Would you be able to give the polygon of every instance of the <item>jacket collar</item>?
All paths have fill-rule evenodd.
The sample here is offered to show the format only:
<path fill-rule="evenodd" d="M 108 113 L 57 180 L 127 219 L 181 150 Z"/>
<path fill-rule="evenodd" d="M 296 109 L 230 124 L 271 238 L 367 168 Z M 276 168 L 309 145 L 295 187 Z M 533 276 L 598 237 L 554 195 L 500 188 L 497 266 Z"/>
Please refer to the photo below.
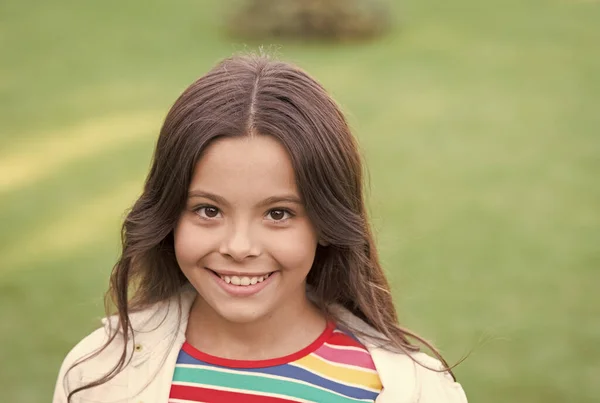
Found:
<path fill-rule="evenodd" d="M 167 300 L 156 303 L 147 308 L 129 313 L 130 324 L 134 331 L 129 337 L 127 349 L 131 365 L 137 367 L 147 361 L 151 356 L 162 353 L 179 341 L 183 342 L 191 307 L 197 292 L 190 286 L 184 286 L 179 294 Z M 122 334 L 122 330 L 119 325 L 119 319 L 117 315 L 113 315 L 101 319 L 107 336 L 115 333 Z"/>

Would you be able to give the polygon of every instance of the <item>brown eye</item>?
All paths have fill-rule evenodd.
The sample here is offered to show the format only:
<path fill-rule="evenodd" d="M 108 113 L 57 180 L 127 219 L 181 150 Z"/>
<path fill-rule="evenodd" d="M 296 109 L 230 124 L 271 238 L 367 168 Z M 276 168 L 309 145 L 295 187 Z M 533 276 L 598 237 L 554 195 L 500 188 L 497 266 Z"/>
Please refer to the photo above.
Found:
<path fill-rule="evenodd" d="M 205 209 L 205 213 L 207 217 L 212 218 L 216 217 L 218 214 L 218 210 L 215 208 L 211 207 L 208 207 Z"/>
<path fill-rule="evenodd" d="M 220 212 L 218 208 L 211 206 L 206 206 L 199 208 L 197 211 L 198 215 L 199 215 L 203 218 L 209 219 L 216 218 L 219 216 Z"/>
<path fill-rule="evenodd" d="M 280 221 L 290 218 L 286 216 L 286 215 L 290 216 L 288 212 L 284 210 L 271 210 L 268 215 L 271 220 L 276 221 Z"/>

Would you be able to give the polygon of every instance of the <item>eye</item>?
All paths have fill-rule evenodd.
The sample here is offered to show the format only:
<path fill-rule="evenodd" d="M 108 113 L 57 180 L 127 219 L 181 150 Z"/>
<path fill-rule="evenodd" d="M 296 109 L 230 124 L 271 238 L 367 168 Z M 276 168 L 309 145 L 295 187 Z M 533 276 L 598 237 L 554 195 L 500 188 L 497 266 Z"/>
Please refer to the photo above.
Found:
<path fill-rule="evenodd" d="M 216 218 L 220 215 L 220 211 L 217 207 L 211 206 L 199 206 L 195 211 L 201 218 L 206 219 L 212 219 Z"/>
<path fill-rule="evenodd" d="M 292 213 L 284 209 L 272 209 L 274 210 L 270 210 L 267 214 L 267 218 L 272 221 L 279 222 L 285 221 L 290 218 L 292 217 Z"/>

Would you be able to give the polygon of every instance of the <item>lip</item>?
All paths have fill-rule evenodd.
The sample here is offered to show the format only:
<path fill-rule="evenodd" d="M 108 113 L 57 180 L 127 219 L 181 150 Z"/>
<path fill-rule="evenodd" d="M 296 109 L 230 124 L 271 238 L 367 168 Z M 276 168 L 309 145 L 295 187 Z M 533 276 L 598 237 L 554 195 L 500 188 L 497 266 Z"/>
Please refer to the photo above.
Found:
<path fill-rule="evenodd" d="M 241 286 L 226 283 L 219 275 L 227 275 L 231 276 L 233 275 L 251 277 L 259 277 L 262 275 L 251 274 L 253 275 L 245 274 L 224 274 L 225 272 L 219 272 L 219 274 L 212 270 L 206 269 L 211 273 L 214 280 L 222 289 L 230 295 L 236 297 L 248 297 L 257 294 L 270 284 L 273 280 L 273 278 L 279 275 L 278 271 L 267 273 L 271 273 L 268 278 L 261 282 L 253 285 Z M 234 273 L 232 272 L 226 272 L 229 273 Z"/>

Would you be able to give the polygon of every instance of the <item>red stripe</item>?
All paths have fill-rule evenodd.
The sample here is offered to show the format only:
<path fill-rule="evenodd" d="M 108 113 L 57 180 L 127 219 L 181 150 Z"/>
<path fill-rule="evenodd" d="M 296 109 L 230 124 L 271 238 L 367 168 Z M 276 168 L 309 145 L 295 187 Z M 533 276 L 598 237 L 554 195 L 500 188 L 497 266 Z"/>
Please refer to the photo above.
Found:
<path fill-rule="evenodd" d="M 352 337 L 342 333 L 335 332 L 327 341 L 328 344 L 333 345 L 346 346 L 357 347 L 362 349 L 367 350 L 366 347 Z"/>
<path fill-rule="evenodd" d="M 176 385 L 172 385 L 169 397 L 169 399 L 178 399 L 201 402 L 214 403 L 229 403 L 233 402 L 240 403 L 273 403 L 292 402 L 297 403 L 297 401 L 274 397 L 255 395 L 247 393 L 242 393 L 218 390 L 199 387 Z"/>
<path fill-rule="evenodd" d="M 231 368 L 261 368 L 282 365 L 295 361 L 316 351 L 321 345 L 330 340 L 336 325 L 330 321 L 326 327 L 322 334 L 312 343 L 298 352 L 282 357 L 272 359 L 260 360 L 241 360 L 227 359 L 207 354 L 197 349 L 186 341 L 181 349 L 194 358 L 201 361 L 215 365 Z"/>

